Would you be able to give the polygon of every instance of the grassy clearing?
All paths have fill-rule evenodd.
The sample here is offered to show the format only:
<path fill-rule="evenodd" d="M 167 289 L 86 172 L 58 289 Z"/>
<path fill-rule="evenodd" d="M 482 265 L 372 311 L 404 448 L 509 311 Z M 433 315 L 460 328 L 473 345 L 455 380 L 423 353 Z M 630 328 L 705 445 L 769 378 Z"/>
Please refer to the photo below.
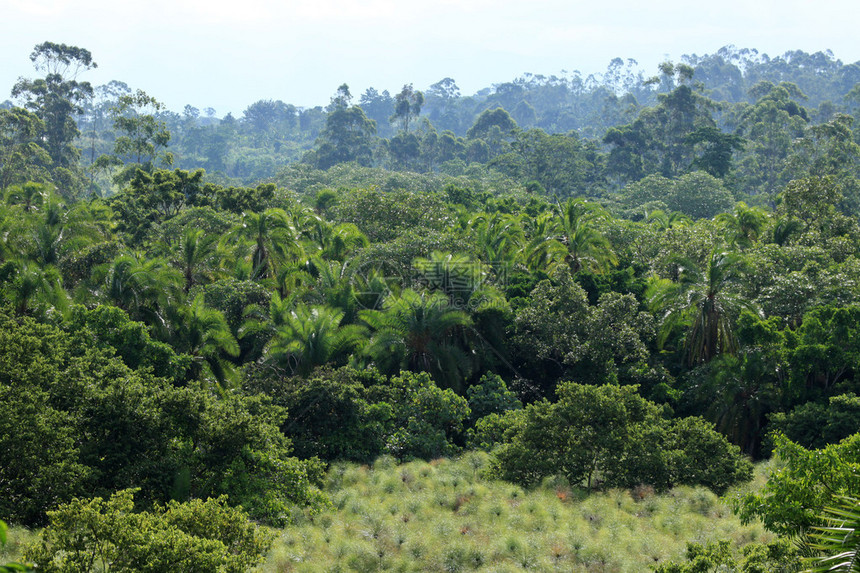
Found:
<path fill-rule="evenodd" d="M 641 572 L 664 560 L 681 560 L 688 541 L 731 539 L 739 546 L 754 541 L 768 541 L 773 538 L 758 524 L 742 526 L 725 502 L 706 489 L 681 487 L 659 496 L 647 488 L 587 495 L 552 480 L 531 492 L 507 483 L 485 480 L 481 476 L 489 458 L 484 453 L 469 453 L 457 460 L 439 460 L 398 465 L 388 458 L 379 459 L 373 467 L 344 464 L 334 465 L 328 475 L 327 490 L 335 508 L 286 529 L 273 547 L 262 570 L 267 572 L 334 571 L 523 571 Z M 766 468 L 759 467 L 756 481 L 746 487 L 760 487 Z"/>

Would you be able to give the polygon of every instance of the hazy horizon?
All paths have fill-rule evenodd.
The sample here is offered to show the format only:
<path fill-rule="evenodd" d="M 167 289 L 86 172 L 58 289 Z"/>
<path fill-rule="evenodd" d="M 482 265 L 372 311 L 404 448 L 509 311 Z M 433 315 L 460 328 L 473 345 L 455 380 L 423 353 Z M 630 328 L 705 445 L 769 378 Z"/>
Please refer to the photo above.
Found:
<path fill-rule="evenodd" d="M 248 0 L 241 4 L 187 0 L 112 3 L 107 0 L 3 0 L 5 14 L 0 72 L 0 101 L 7 100 L 17 77 L 37 77 L 28 57 L 34 45 L 46 41 L 70 44 L 90 50 L 99 67 L 80 77 L 96 86 L 115 79 L 145 91 L 178 112 L 187 104 L 239 116 L 248 105 L 262 99 L 275 99 L 305 107 L 327 104 L 336 87 L 347 82 L 357 99 L 368 87 L 395 92 L 408 82 L 421 90 L 446 77 L 454 78 L 464 95 L 531 73 L 549 76 L 577 70 L 584 76 L 603 72 L 613 58 L 635 59 L 646 74 L 656 73 L 656 64 L 667 59 L 678 61 L 682 55 L 713 53 L 725 45 L 756 49 L 774 58 L 790 50 L 829 51 L 845 63 L 860 61 L 860 46 L 851 35 L 859 11 L 854 3 L 833 0 L 748 3 L 732 0 L 717 6 L 690 6 L 677 0 L 651 2 L 646 9 L 640 3 L 614 2 L 584 6 L 559 0 L 541 0 L 528 5 L 508 0 L 439 1 L 430 6 L 375 0 L 361 4 L 336 0 L 302 1 L 271 5 L 265 0 Z"/>

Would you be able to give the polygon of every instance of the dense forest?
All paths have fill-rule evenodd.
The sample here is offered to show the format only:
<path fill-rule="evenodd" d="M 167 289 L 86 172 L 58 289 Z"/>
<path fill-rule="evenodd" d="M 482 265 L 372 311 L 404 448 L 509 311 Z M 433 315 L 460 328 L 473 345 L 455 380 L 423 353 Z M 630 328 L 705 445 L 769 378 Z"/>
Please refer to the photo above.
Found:
<path fill-rule="evenodd" d="M 327 107 L 302 108 L 270 99 L 251 103 L 240 118 L 188 106 L 178 115 L 147 93 L 118 81 L 94 87 L 84 79 L 97 64 L 87 49 L 45 42 L 31 53 L 37 77 L 19 79 L 0 111 L 0 459 L 0 519 L 0 553 L 45 571 L 244 571 L 261 565 L 277 570 L 416 570 L 748 571 L 855 570 L 860 512 L 860 134 L 860 62 L 846 65 L 829 53 L 790 52 L 778 57 L 732 48 L 661 64 L 654 77 L 618 58 L 601 75 L 526 76 L 464 96 L 450 77 L 421 92 L 408 83 L 397 94 L 369 89 L 356 100 L 347 85 L 338 86 Z M 660 550 L 616 544 L 609 518 L 664 547 Z M 661 510 L 696 514 L 669 528 Z M 493 523 L 509 541 L 481 543 Z M 701 516 L 727 524 L 694 534 Z M 378 498 L 379 513 L 356 496 Z M 437 529 L 414 530 L 422 519 Z"/>

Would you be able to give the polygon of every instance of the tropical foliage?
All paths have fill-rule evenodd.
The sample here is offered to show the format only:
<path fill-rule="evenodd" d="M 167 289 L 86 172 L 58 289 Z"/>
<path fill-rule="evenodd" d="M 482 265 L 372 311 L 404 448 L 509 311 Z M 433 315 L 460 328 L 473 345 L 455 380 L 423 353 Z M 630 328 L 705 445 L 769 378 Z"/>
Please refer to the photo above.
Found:
<path fill-rule="evenodd" d="M 201 512 L 240 527 L 249 518 L 271 525 L 302 524 L 331 509 L 375 516 L 366 539 L 328 545 L 324 559 L 357 569 L 400 564 L 405 550 L 422 568 L 510 567 L 627 569 L 612 554 L 618 534 L 587 544 L 565 534 L 536 558 L 522 540 L 494 542 L 473 522 L 459 523 L 461 542 L 443 550 L 390 535 L 374 512 L 339 486 L 321 492 L 325 470 L 333 482 L 350 472 L 342 461 L 386 464 L 464 455 L 466 491 L 432 490 L 439 507 L 463 516 L 491 474 L 519 492 L 552 482 L 562 494 L 587 500 L 662 492 L 689 483 L 710 500 L 752 477 L 750 461 L 776 456 L 767 481 L 739 494 L 739 517 L 769 530 L 767 543 L 741 555 L 736 544 L 699 536 L 683 558 L 680 548 L 653 558 L 668 570 L 781 568 L 793 555 L 774 535 L 800 543 L 802 553 L 835 552 L 832 508 L 857 495 L 857 455 L 860 417 L 860 147 L 853 119 L 858 111 L 857 71 L 826 54 L 793 53 L 775 59 L 733 49 L 662 65 L 651 80 L 618 59 L 600 79 L 527 77 L 464 97 L 450 77 L 421 92 L 408 83 L 395 95 L 370 89 L 358 99 L 342 84 L 326 108 L 299 108 L 275 101 L 256 102 L 239 119 L 187 108 L 181 117 L 144 92 L 117 82 L 95 87 L 72 76 L 96 67 L 87 49 L 45 42 L 30 57 L 45 77 L 18 80 L 0 116 L 0 516 L 14 526 L 45 526 L 42 545 L 28 554 L 44 568 L 94 568 L 95 559 L 138 570 L 143 553 L 181 559 L 169 552 L 181 539 L 200 557 L 180 569 L 250 568 L 266 548 L 260 542 L 240 557 L 215 531 L 186 527 Z M 113 538 L 95 548 L 79 535 L 85 521 Z M 501 514 L 527 521 L 510 495 L 496 500 Z M 392 493 L 410 487 L 409 472 L 381 478 Z M 411 520 L 419 514 L 400 501 L 393 514 Z"/>

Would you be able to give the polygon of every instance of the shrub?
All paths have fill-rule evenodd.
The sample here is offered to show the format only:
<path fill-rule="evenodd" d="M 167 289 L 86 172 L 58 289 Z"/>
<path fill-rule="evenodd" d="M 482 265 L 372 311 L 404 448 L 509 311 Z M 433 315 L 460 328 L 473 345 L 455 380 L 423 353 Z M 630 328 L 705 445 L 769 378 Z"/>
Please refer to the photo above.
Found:
<path fill-rule="evenodd" d="M 287 522 L 294 504 L 319 508 L 325 501 L 317 487 L 323 475 L 318 463 L 302 461 L 290 456 L 290 441 L 278 430 L 287 413 L 266 398 L 228 395 L 218 398 L 197 385 L 180 388 L 163 379 L 154 377 L 147 366 L 134 371 L 109 349 L 93 343 L 87 331 L 73 336 L 49 325 L 39 325 L 28 319 L 17 320 L 6 317 L 0 308 L 0 410 L 8 414 L 0 418 L 0 515 L 19 525 L 44 524 L 45 512 L 86 493 L 108 493 L 130 487 L 141 487 L 140 498 L 161 503 L 171 498 L 203 498 L 228 494 L 232 503 L 241 503 L 256 517 L 279 523 Z"/>
<path fill-rule="evenodd" d="M 729 443 L 724 436 L 716 431 L 712 424 L 699 417 L 690 417 L 675 420 L 672 424 L 664 445 L 667 460 L 668 484 L 703 485 L 722 495 L 730 486 L 742 482 L 752 479 L 753 468 L 751 463 L 740 455 L 739 448 Z"/>
<path fill-rule="evenodd" d="M 770 429 L 774 432 L 780 432 L 796 443 L 807 448 L 822 448 L 830 444 L 836 443 L 856 432 L 860 425 L 860 398 L 852 393 L 829 397 L 829 404 L 809 402 L 795 408 L 789 413 L 776 412 L 770 415 Z"/>
<path fill-rule="evenodd" d="M 820 515 L 825 507 L 835 505 L 839 496 L 851 495 L 860 490 L 860 474 L 857 470 L 860 459 L 860 432 L 837 443 L 818 450 L 808 450 L 781 435 L 776 436 L 775 456 L 785 463 L 784 467 L 771 472 L 765 485 L 760 491 L 747 494 L 739 502 L 738 512 L 743 522 L 747 523 L 755 519 L 760 519 L 769 531 L 789 537 L 802 534 L 820 523 Z"/>
<path fill-rule="evenodd" d="M 712 571 L 736 571 L 740 573 L 787 573 L 799 570 L 799 558 L 798 549 L 786 540 L 782 539 L 766 544 L 756 543 L 745 546 L 743 550 L 743 557 L 738 560 L 734 558 L 728 541 L 710 542 L 704 545 L 697 543 L 688 543 L 685 562 L 670 562 L 659 564 L 654 573 L 706 573 Z"/>
<path fill-rule="evenodd" d="M 555 403 L 544 401 L 533 404 L 523 411 L 507 413 L 506 420 L 493 420 L 478 429 L 490 439 L 504 426 L 503 443 L 495 452 L 495 475 L 525 485 L 532 485 L 553 474 L 561 474 L 573 485 L 582 484 L 589 488 L 600 486 L 630 488 L 640 484 L 648 484 L 663 489 L 676 485 L 706 485 L 721 494 L 728 486 L 751 478 L 752 465 L 741 457 L 739 449 L 731 445 L 707 423 L 697 418 L 688 418 L 672 422 L 663 418 L 661 408 L 638 395 L 635 386 L 622 387 L 607 385 L 601 387 L 564 383 L 558 387 L 559 402 Z"/>
<path fill-rule="evenodd" d="M 471 413 L 470 419 L 474 421 L 494 413 L 501 413 L 522 408 L 522 405 L 514 393 L 510 391 L 502 378 L 495 373 L 487 373 L 482 376 L 479 383 L 467 389 L 468 402 Z"/>
<path fill-rule="evenodd" d="M 397 429 L 389 440 L 387 448 L 390 453 L 399 459 L 406 460 L 415 458 L 428 459 L 452 455 L 460 451 L 453 441 L 462 433 L 464 421 L 468 418 L 470 411 L 466 400 L 449 389 L 442 390 L 433 383 L 429 375 L 425 373 L 415 374 L 403 371 L 400 377 L 392 378 L 391 385 L 396 397 L 391 402 L 394 408 Z"/>
<path fill-rule="evenodd" d="M 90 571 L 96 568 L 114 573 L 182 571 L 190 573 L 201 572 L 243 572 L 261 563 L 274 538 L 273 532 L 250 523 L 244 511 L 226 506 L 226 497 L 185 503 L 171 502 L 164 506 L 155 506 L 151 512 L 134 512 L 133 490 L 122 490 L 106 501 L 99 497 L 87 500 L 76 499 L 54 511 L 49 512 L 50 524 L 42 533 L 38 542 L 24 553 L 41 572 L 54 573 Z"/>
<path fill-rule="evenodd" d="M 277 371 L 263 368 L 252 369 L 247 386 L 248 391 L 264 393 L 271 396 L 276 404 L 285 408 L 292 414 L 280 428 L 292 441 L 295 454 L 302 459 L 315 456 L 327 461 L 346 460 L 368 463 L 381 454 L 385 444 L 385 436 L 390 433 L 391 406 L 387 402 L 371 404 L 366 400 L 368 376 L 350 368 L 343 368 L 336 370 L 319 370 L 309 379 L 280 377 Z"/>

